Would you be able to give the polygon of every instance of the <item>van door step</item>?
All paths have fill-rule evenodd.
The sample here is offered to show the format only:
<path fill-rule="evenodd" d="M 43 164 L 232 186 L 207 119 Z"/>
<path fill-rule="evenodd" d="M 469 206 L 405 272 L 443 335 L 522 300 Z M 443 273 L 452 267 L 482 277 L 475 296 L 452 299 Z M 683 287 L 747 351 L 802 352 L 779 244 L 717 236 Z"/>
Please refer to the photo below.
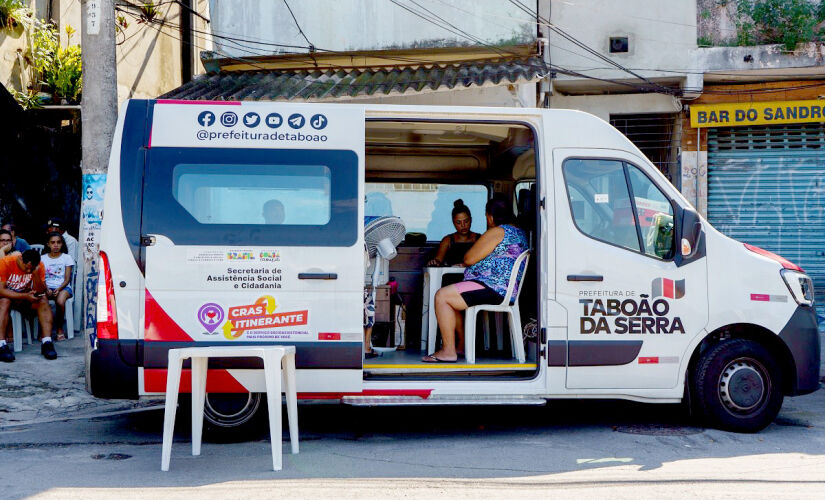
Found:
<path fill-rule="evenodd" d="M 427 398 L 416 396 L 342 396 L 342 403 L 353 406 L 434 406 L 457 405 L 521 405 L 542 406 L 548 403 L 546 399 L 530 396 L 500 395 L 462 395 L 460 396 L 434 396 Z"/>

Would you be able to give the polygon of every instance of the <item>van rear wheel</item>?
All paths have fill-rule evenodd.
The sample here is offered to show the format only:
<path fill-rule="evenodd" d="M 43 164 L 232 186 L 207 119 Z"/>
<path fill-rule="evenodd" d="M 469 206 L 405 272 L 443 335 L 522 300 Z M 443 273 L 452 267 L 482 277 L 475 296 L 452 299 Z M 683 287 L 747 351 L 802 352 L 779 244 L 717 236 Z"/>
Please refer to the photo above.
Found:
<path fill-rule="evenodd" d="M 204 420 L 208 428 L 214 432 L 219 433 L 226 431 L 231 432 L 244 429 L 250 426 L 259 410 L 262 397 L 262 393 L 229 394 L 209 393 L 205 397 L 204 414 Z"/>
<path fill-rule="evenodd" d="M 737 432 L 758 432 L 771 423 L 777 415 L 782 405 L 783 398 L 780 369 L 770 352 L 758 342 L 742 339 L 730 339 L 721 342 L 703 354 L 693 374 L 694 392 L 699 413 L 706 423 L 721 429 Z"/>

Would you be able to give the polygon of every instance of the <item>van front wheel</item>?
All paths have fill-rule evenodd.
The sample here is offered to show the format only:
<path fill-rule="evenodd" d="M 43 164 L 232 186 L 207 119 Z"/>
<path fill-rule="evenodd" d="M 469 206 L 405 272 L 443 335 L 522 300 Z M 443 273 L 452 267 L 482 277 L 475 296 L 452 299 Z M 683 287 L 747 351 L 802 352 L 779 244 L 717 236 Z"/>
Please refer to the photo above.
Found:
<path fill-rule="evenodd" d="M 709 424 L 720 429 L 738 432 L 756 432 L 762 430 L 774 420 L 782 406 L 783 398 L 780 369 L 769 351 L 759 343 L 743 339 L 730 339 L 722 341 L 703 354 L 693 375 L 693 382 L 700 416 Z"/>

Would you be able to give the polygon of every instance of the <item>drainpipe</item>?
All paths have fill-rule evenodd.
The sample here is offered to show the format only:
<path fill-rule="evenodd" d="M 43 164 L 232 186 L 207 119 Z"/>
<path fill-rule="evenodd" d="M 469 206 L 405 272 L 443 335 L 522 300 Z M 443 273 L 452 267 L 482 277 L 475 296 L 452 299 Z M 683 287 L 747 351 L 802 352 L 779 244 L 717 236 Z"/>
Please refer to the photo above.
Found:
<path fill-rule="evenodd" d="M 180 24 L 179 28 L 180 32 L 181 48 L 181 84 L 187 83 L 192 80 L 193 70 L 193 58 L 194 38 L 193 13 L 192 0 L 179 0 L 180 18 Z"/>

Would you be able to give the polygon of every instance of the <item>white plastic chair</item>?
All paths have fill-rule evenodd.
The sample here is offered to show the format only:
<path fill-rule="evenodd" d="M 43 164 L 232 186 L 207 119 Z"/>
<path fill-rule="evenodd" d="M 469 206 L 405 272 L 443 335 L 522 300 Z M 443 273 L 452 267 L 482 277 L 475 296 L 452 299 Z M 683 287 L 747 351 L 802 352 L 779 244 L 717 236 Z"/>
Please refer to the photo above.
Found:
<path fill-rule="evenodd" d="M 37 251 L 38 253 L 42 254 L 44 249 L 45 248 L 43 244 L 30 244 L 30 248 Z"/>
<path fill-rule="evenodd" d="M 74 315 L 73 310 L 74 302 L 74 298 L 70 297 L 65 303 L 64 312 L 64 320 L 66 327 L 65 331 L 68 339 L 74 338 Z M 34 334 L 36 338 L 39 338 L 40 331 L 39 328 L 39 322 L 36 316 L 33 321 L 34 323 Z M 54 300 L 49 300 L 50 306 L 53 306 L 53 315 L 56 311 L 56 304 Z M 53 335 L 57 331 L 57 327 L 53 323 Z M 31 337 L 29 337 L 29 344 L 31 344 Z"/>
<path fill-rule="evenodd" d="M 29 320 L 24 319 L 22 313 L 19 311 L 12 309 L 10 312 L 10 319 L 12 326 L 12 330 L 14 338 L 14 351 L 18 352 L 22 351 L 22 343 L 24 332 L 27 338 L 27 344 L 32 345 L 32 330 L 37 328 L 31 326 L 28 321 Z"/>
<path fill-rule="evenodd" d="M 509 314 L 509 322 L 511 337 L 512 351 L 519 363 L 524 363 L 526 359 L 524 348 L 523 339 L 518 301 L 529 261 L 529 249 L 518 256 L 513 266 L 508 283 L 507 292 L 502 302 L 497 305 L 481 305 L 470 307 L 465 312 L 465 357 L 468 364 L 475 364 L 475 343 L 477 314 L 482 311 Z M 523 265 L 524 270 L 520 280 L 518 274 Z M 489 346 L 489 339 L 484 343 Z"/>

